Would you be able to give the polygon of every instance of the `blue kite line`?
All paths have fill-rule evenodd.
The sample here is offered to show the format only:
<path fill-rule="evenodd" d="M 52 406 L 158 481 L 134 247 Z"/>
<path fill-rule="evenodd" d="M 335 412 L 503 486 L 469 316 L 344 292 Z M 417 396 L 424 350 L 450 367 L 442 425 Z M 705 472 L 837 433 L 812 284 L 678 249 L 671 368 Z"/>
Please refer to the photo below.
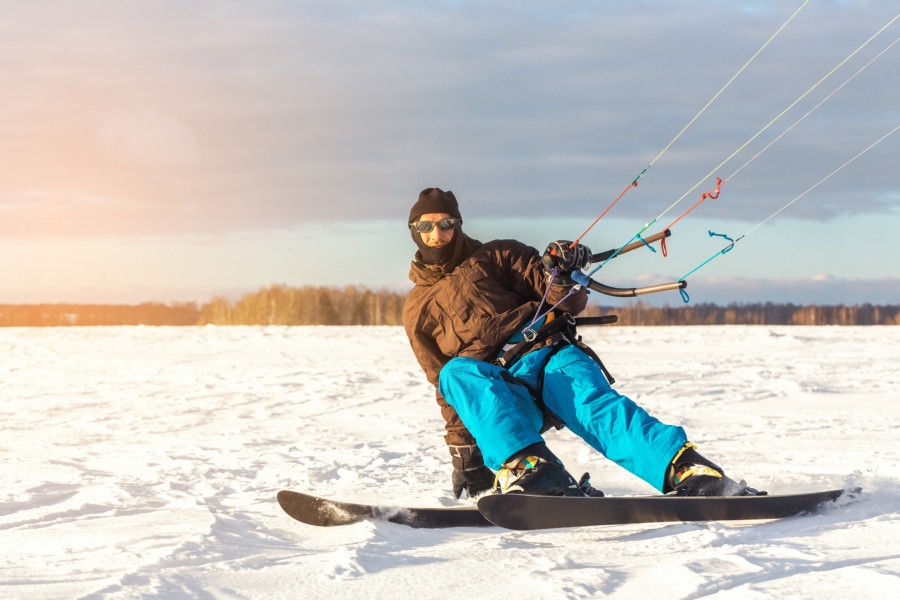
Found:
<path fill-rule="evenodd" d="M 729 245 L 724 248 L 713 255 L 682 277 L 678 280 L 681 281 L 685 280 L 691 275 L 710 262 L 717 257 L 731 251 L 737 241 L 724 234 L 716 233 L 712 231 L 708 231 L 709 237 L 721 237 L 729 241 Z M 682 290 L 682 298 L 684 299 L 688 295 Z M 689 298 L 684 301 L 688 302 Z"/>

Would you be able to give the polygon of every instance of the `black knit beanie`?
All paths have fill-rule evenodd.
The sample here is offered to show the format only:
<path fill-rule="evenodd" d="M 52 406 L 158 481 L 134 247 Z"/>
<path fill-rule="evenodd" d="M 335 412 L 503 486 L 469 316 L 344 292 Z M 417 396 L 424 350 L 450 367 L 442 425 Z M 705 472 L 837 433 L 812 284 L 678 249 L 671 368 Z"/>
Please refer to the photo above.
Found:
<path fill-rule="evenodd" d="M 424 214 L 441 213 L 445 213 L 457 218 L 461 218 L 457 201 L 452 191 L 444 191 L 439 188 L 428 188 L 420 192 L 417 202 L 413 206 L 410 211 L 408 223 L 412 223 Z"/>

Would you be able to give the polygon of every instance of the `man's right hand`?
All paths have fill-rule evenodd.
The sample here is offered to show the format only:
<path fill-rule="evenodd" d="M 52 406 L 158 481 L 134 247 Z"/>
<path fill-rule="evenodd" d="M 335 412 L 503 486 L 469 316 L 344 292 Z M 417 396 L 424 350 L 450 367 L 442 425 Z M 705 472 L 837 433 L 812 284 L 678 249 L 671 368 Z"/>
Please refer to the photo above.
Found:
<path fill-rule="evenodd" d="M 485 466 L 482 454 L 477 445 L 448 445 L 452 460 L 453 467 L 452 480 L 452 487 L 454 495 L 459 500 L 464 489 L 470 499 L 494 487 L 495 474 Z"/>
<path fill-rule="evenodd" d="M 489 490 L 493 487 L 495 479 L 495 473 L 483 465 L 474 469 L 464 470 L 454 468 L 452 474 L 452 485 L 455 498 L 460 499 L 464 489 L 468 498 L 473 498 Z"/>
<path fill-rule="evenodd" d="M 567 274 L 573 271 L 583 269 L 590 264 L 592 255 L 591 250 L 587 247 L 581 244 L 576 244 L 572 245 L 571 241 L 560 240 L 549 243 L 542 257 L 542 263 L 545 269 L 548 273 L 557 268 L 560 274 Z"/>

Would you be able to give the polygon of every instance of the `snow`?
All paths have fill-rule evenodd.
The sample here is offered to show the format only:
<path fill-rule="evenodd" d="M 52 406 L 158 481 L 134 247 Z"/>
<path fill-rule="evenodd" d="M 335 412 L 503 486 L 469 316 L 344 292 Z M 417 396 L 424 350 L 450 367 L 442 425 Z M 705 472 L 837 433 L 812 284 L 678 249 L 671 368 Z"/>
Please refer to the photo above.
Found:
<path fill-rule="evenodd" d="M 453 506 L 442 424 L 433 396 L 399 328 L 159 328 L 0 329 L 0 475 L 3 479 L 0 513 L 0 598 L 71 598 L 391 598 L 397 600 L 429 598 L 700 598 L 715 594 L 730 598 L 895 598 L 900 575 L 900 327 L 798 327 L 584 328 L 584 337 L 604 358 L 622 390 L 664 421 L 683 425 L 704 454 L 757 487 L 783 493 L 861 485 L 862 500 L 813 515 L 775 521 L 636 525 L 528 532 L 493 529 L 416 530 L 388 523 L 365 522 L 344 527 L 316 528 L 293 521 L 277 507 L 275 492 L 285 487 L 343 500 L 398 505 Z M 585 470 L 607 494 L 645 494 L 653 491 L 564 431 L 547 434 L 548 442 L 576 476 Z"/>

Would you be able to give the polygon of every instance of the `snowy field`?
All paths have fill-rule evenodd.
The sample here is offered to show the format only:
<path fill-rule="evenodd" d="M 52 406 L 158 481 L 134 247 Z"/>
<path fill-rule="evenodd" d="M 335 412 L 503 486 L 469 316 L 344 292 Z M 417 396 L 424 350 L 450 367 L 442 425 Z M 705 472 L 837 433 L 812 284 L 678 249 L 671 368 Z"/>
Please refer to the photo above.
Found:
<path fill-rule="evenodd" d="M 897 598 L 900 576 L 900 327 L 856 328 L 736 327 L 584 329 L 585 338 L 604 358 L 622 390 L 664 421 L 683 425 L 701 451 L 734 475 L 774 494 L 859 485 L 865 489 L 861 501 L 816 515 L 760 522 L 633 525 L 522 533 L 498 529 L 415 530 L 392 524 L 367 522 L 331 529 L 312 528 L 289 519 L 274 501 L 278 489 L 290 488 L 344 500 L 402 505 L 455 505 L 449 490 L 449 463 L 438 409 L 400 328 L 123 328 L 0 329 L 0 478 L 0 598 L 281 598 L 326 599 L 635 598 L 689 599 L 718 594 L 727 598 Z M 590 470 L 593 482 L 609 494 L 645 494 L 653 491 L 564 432 L 554 432 L 547 440 L 575 474 Z"/>

